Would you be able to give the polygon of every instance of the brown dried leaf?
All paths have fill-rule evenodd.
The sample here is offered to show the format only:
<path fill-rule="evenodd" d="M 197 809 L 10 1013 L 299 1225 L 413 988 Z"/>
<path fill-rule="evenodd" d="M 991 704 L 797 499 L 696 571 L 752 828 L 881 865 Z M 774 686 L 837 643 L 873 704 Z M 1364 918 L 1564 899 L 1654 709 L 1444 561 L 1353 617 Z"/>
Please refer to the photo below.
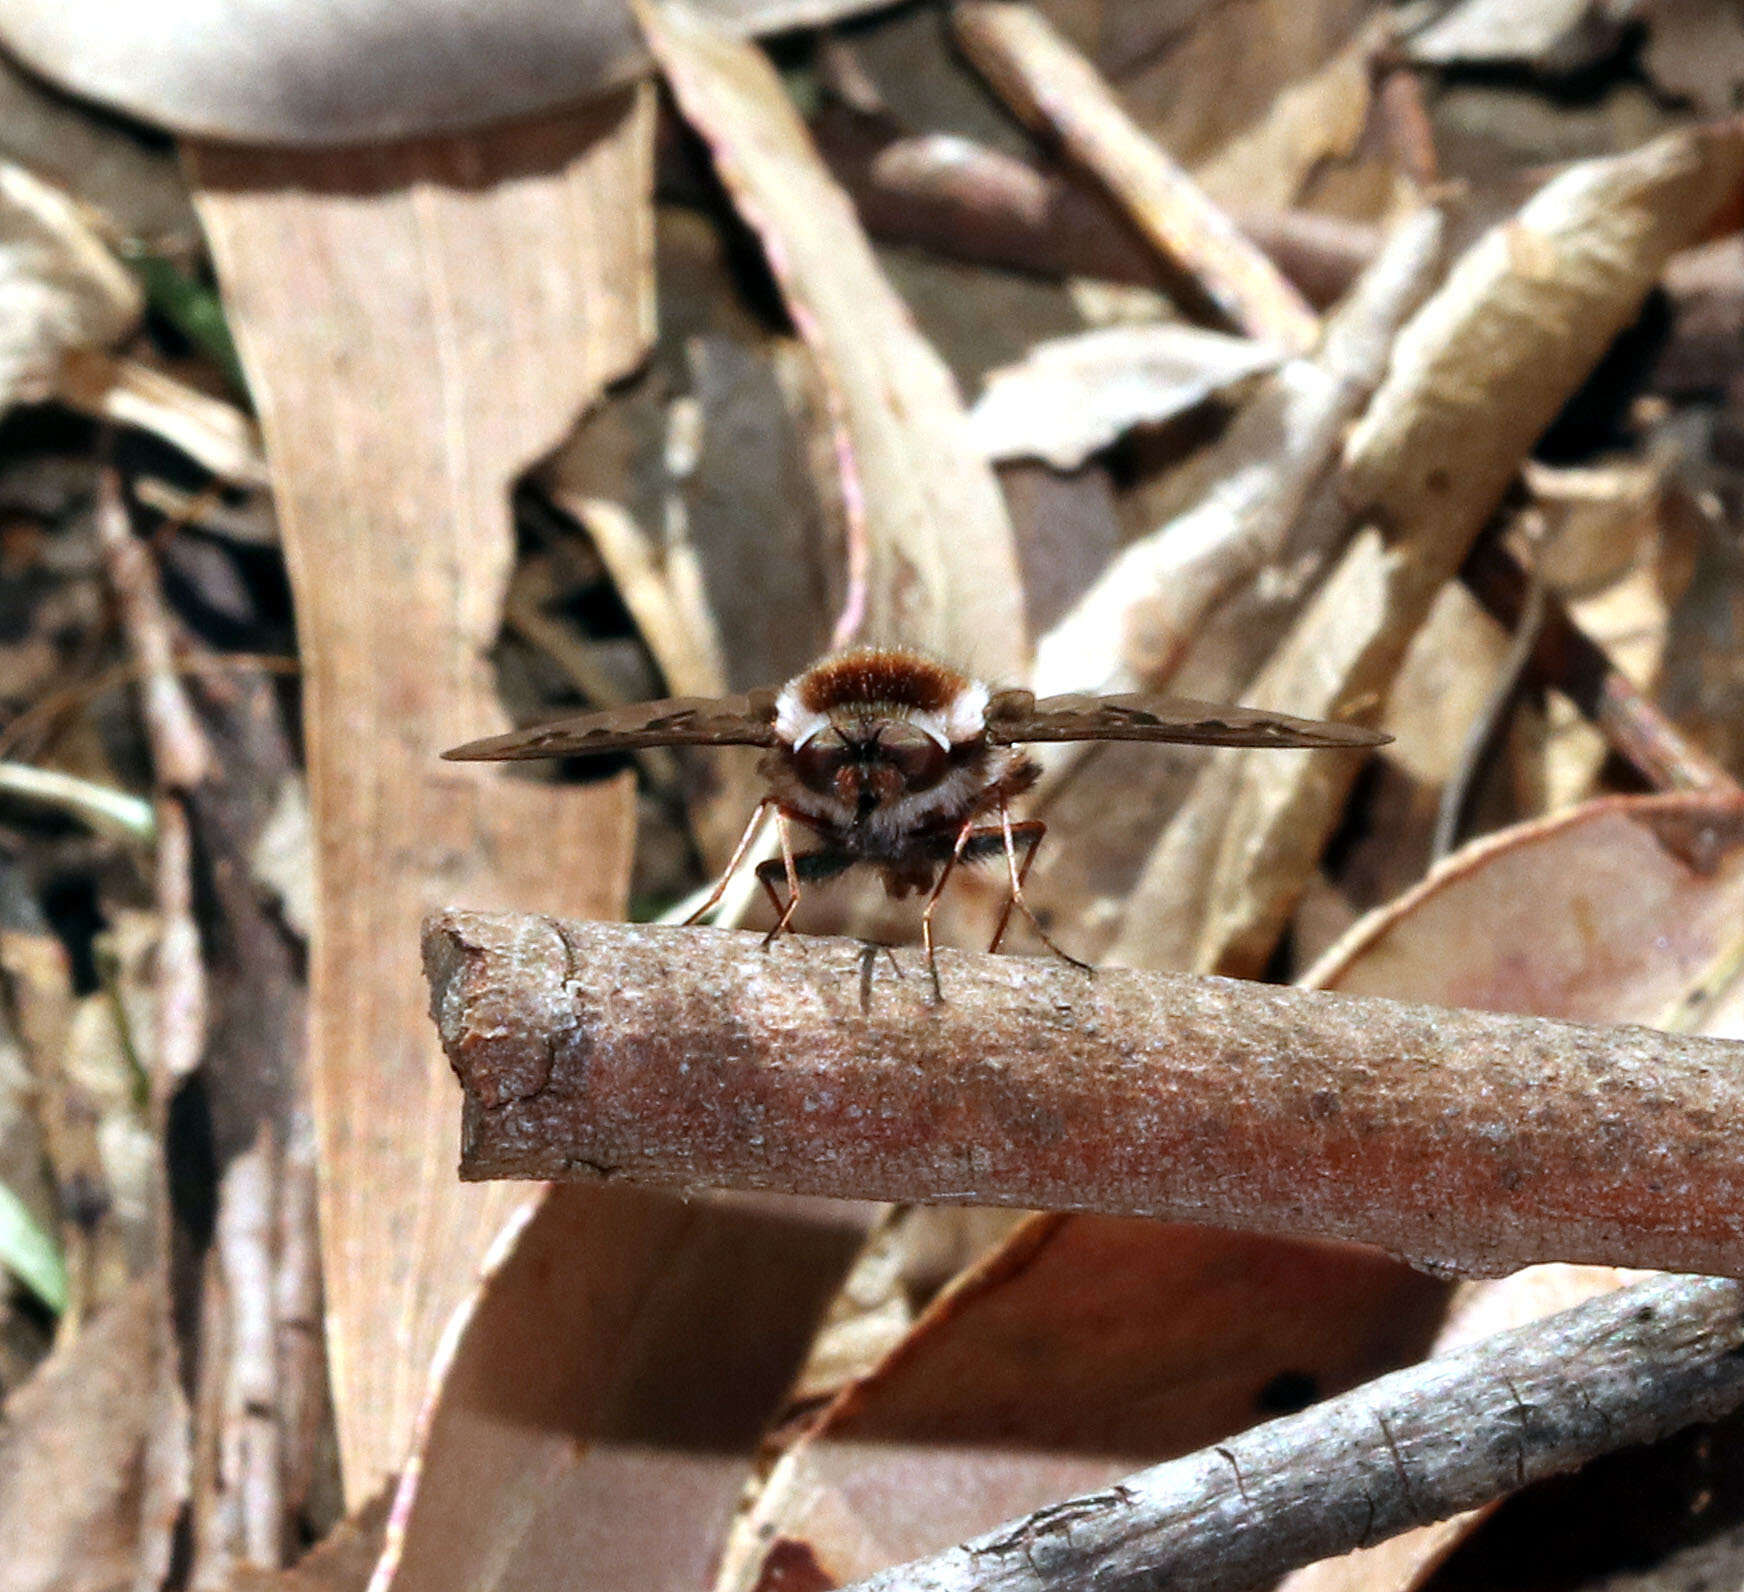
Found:
<path fill-rule="evenodd" d="M 733 41 L 682 1 L 649 2 L 640 11 L 652 47 L 684 113 L 711 147 L 717 170 L 743 216 L 756 231 L 800 333 L 818 362 L 828 396 L 849 527 L 849 601 L 836 637 L 903 642 L 933 650 L 994 677 L 1017 678 L 1026 653 L 1019 573 L 1011 528 L 992 471 L 975 446 L 954 380 L 936 353 L 920 338 L 873 256 L 847 196 L 831 178 L 772 66 L 756 47 Z"/>
<path fill-rule="evenodd" d="M 1736 1000 L 1744 918 L 1744 800 L 1681 795 L 1603 800 L 1544 821 L 1526 824 L 1466 847 L 1400 901 L 1364 919 L 1304 981 L 1317 987 L 1595 1022 L 1647 1022 L 1736 1034 L 1739 1017 L 1715 1023 L 1729 991 Z M 1640 1275 L 1599 1267 L 1541 1266 L 1495 1281 L 1463 1285 L 1434 1349 L 1438 1352 L 1551 1313 Z M 1285 1592 L 1409 1592 L 1490 1513 L 1484 1509 L 1297 1572 L 1284 1583 Z"/>
<path fill-rule="evenodd" d="M 278 155 L 216 144 L 190 150 L 202 212 L 268 441 L 302 644 L 318 886 L 312 972 L 312 1057 L 321 1166 L 321 1232 L 331 1364 L 347 1497 L 363 1500 L 403 1464 L 430 1357 L 484 1250 L 524 1194 L 455 1184 L 453 1086 L 434 1058 L 416 972 L 417 922 L 433 905 L 460 899 L 617 915 L 625 898 L 632 816 L 627 782 L 560 790 L 436 760 L 444 746 L 505 726 L 488 665 L 514 549 L 507 494 L 514 479 L 565 432 L 577 412 L 644 354 L 652 312 L 650 271 L 651 97 L 638 93 L 585 116 L 526 123 L 477 139 L 399 145 L 389 152 Z"/>
<path fill-rule="evenodd" d="M 1325 719 L 1375 711 L 1440 586 L 1452 576 L 1542 429 L 1637 310 L 1671 253 L 1698 238 L 1744 176 L 1744 124 L 1733 122 L 1661 139 L 1627 155 L 1581 164 L 1550 182 L 1510 221 L 1484 235 L 1398 337 L 1392 368 L 1346 448 L 1345 493 L 1369 521 L 1250 693 L 1255 703 Z M 1262 760 L 1220 753 L 1156 848 L 1131 902 L 1113 957 L 1134 964 L 1239 973 L 1263 966 L 1333 826 L 1357 767 L 1356 761 L 1282 754 Z"/>
<path fill-rule="evenodd" d="M 504 1592 L 572 1586 L 577 1563 L 586 1563 L 589 1589 L 690 1589 L 705 1583 L 777 1402 L 796 1372 L 824 1305 L 862 1238 L 868 1208 L 784 1200 L 684 1199 L 645 1190 L 558 1188 L 548 1194 L 512 1249 L 499 1255 L 459 1314 L 421 1423 L 420 1455 L 394 1502 L 383 1586 L 437 1592 L 490 1586 Z"/>
<path fill-rule="evenodd" d="M 1229 139 L 1193 171 L 1197 180 L 1216 201 L 1242 209 L 1284 210 L 1297 203 L 1307 182 L 1325 162 L 1351 156 L 1367 125 L 1372 101 L 1372 65 L 1378 41 L 1365 35 L 1359 37 L 1312 73 L 1282 89 L 1261 120 Z"/>
<path fill-rule="evenodd" d="M 1364 1379 L 1421 1353 L 1445 1295 L 1444 1287 L 1370 1251 L 1107 1218 L 1031 1218 L 994 1256 L 951 1287 L 874 1372 L 847 1388 L 776 1466 L 756 1504 L 737 1526 L 717 1592 L 777 1589 L 801 1565 L 809 1587 L 834 1586 L 962 1538 L 1047 1502 L 1104 1485 L 1135 1467 L 1212 1442 L 1271 1414 Z"/>
<path fill-rule="evenodd" d="M 159 1419 L 161 1297 L 155 1281 L 142 1278 L 95 1315 L 87 1329 L 54 1354 L 6 1403 L 0 1430 L 0 1558 L 9 1592 L 106 1592 L 131 1584 L 140 1563 L 144 1532 L 141 1515 L 153 1430 Z"/>
<path fill-rule="evenodd" d="M 1606 1023 L 1637 1022 L 1685 1028 L 1688 995 L 1724 970 L 1744 939 L 1744 800 L 1704 795 L 1606 798 L 1475 842 L 1450 858 L 1407 896 L 1363 920 L 1304 981 L 1348 993 L 1378 993 L 1453 1005 Z"/>
<path fill-rule="evenodd" d="M 1135 426 L 1162 424 L 1278 366 L 1284 355 L 1268 345 L 1181 324 L 1110 326 L 1035 344 L 1021 362 L 992 371 L 970 415 L 973 431 L 987 457 L 1000 462 L 1033 456 L 1063 471 L 1073 470 Z"/>
<path fill-rule="evenodd" d="M 1190 166 L 1214 157 L 1219 149 L 1264 122 L 1282 94 L 1324 68 L 1372 17 L 1375 8 L 1364 0 L 1240 0 L 1153 6 L 1107 6 L 1095 0 L 1048 0 L 1046 10 L 1083 46 L 1094 49 L 1097 62 L 1141 121 L 1164 146 Z"/>

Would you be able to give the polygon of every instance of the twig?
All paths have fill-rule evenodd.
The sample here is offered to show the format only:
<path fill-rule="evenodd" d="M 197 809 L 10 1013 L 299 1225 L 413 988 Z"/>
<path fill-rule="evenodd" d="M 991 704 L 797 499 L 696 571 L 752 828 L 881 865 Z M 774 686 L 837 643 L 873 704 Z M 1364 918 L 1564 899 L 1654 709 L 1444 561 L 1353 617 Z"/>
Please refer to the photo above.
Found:
<path fill-rule="evenodd" d="M 1521 609 L 1509 648 L 1491 687 L 1462 744 L 1455 767 L 1442 790 L 1431 846 L 1431 859 L 1436 862 L 1449 855 L 1458 844 L 1460 828 L 1480 771 L 1486 766 L 1508 718 L 1510 708 L 1520 690 L 1526 670 L 1538 646 L 1545 619 L 1548 590 L 1536 571 L 1529 571 Z"/>
<path fill-rule="evenodd" d="M 1235 326 L 1250 335 L 1300 352 L 1312 346 L 1319 334 L 1318 320 L 1309 304 L 1189 176 L 1128 114 L 1098 71 L 1069 45 L 1040 13 L 1014 0 L 959 0 L 953 11 L 956 34 L 966 54 L 1013 112 L 1029 124 L 1055 134 L 1073 159 L 1097 176 L 1163 258 L 1185 273 Z"/>
<path fill-rule="evenodd" d="M 1240 1592 L 1270 1584 L 1291 1568 L 1354 1549 L 1478 1505 L 1628 1445 L 1656 1441 L 1696 1422 L 1716 1419 L 1744 1404 L 1744 1287 L 1720 1279 L 1664 1277 L 1651 1280 L 1384 1377 L 1302 1412 L 1250 1429 L 1220 1444 L 1138 1473 L 1097 1493 L 1045 1508 L 969 1542 L 856 1583 L 851 1592 L 1054 1592 L 1088 1586 L 1107 1592 L 1190 1585 L 1198 1592 Z"/>
<path fill-rule="evenodd" d="M 100 470 L 95 522 L 98 542 L 127 636 L 143 676 L 142 705 L 157 781 L 166 790 L 184 792 L 201 783 L 211 766 L 211 753 L 177 672 L 170 624 L 150 551 L 131 531 L 118 473 L 110 466 Z"/>
<path fill-rule="evenodd" d="M 159 1144 L 167 1143 L 171 1095 L 200 1062 L 207 1039 L 207 988 L 198 926 L 194 914 L 194 858 L 188 803 L 213 766 L 209 746 L 176 671 L 170 621 L 152 552 L 132 534 L 118 472 L 106 462 L 99 469 L 95 522 L 98 545 L 142 681 L 141 708 L 152 757 L 156 796 L 155 894 L 159 936 L 154 958 L 152 1040 L 149 1076 L 151 1124 Z M 192 1449 L 189 1411 L 178 1376 L 180 1352 L 173 1298 L 174 1217 L 166 1170 L 154 1191 L 155 1260 L 163 1296 L 158 1305 L 159 1383 L 141 1502 L 142 1524 L 154 1547 L 141 1580 L 155 1581 L 167 1573 L 174 1530 L 188 1499 Z"/>
<path fill-rule="evenodd" d="M 1599 729 L 1616 752 L 1627 760 L 1656 789 L 1734 793 L 1741 788 L 1728 771 L 1682 732 L 1662 711 L 1617 668 L 1603 648 L 1582 629 L 1555 593 L 1545 593 L 1543 618 L 1532 655 L 1534 672 L 1566 693 L 1583 715 Z M 1463 581 L 1499 621 L 1517 629 L 1529 601 L 1530 576 L 1511 552 L 1493 537 L 1477 543 L 1460 572 Z"/>
<path fill-rule="evenodd" d="M 38 743 L 32 755 L 41 755 L 41 746 L 58 720 L 83 708 L 109 690 L 148 678 L 148 670 L 139 660 L 130 660 L 78 683 L 47 694 L 16 715 L 0 731 L 0 759 L 14 756 L 23 743 L 36 736 Z M 173 666 L 174 674 L 183 678 L 196 675 L 224 675 L 255 672 L 289 675 L 300 674 L 300 663 L 295 657 L 260 653 L 229 653 L 220 655 L 179 659 Z"/>
<path fill-rule="evenodd" d="M 155 818 L 150 801 L 59 770 L 41 769 L 22 763 L 0 760 L 0 796 L 58 809 L 99 832 L 136 843 L 151 843 L 155 830 Z"/>
<path fill-rule="evenodd" d="M 1410 1005 L 1238 982 L 1111 969 L 1090 976 L 1054 960 L 942 953 L 942 1002 L 924 975 L 878 978 L 862 1010 L 858 942 L 797 937 L 763 952 L 759 936 L 448 911 L 425 924 L 425 957 L 441 1039 L 466 1093 L 461 1174 L 469 1179 L 619 1176 L 634 1182 L 764 1188 L 837 1196 L 1140 1214 L 1367 1242 L 1442 1270 L 1491 1274 L 1548 1259 L 1744 1274 L 1744 1156 L 1730 1127 L 1744 1111 L 1744 1068 L 1738 1043 Z"/>

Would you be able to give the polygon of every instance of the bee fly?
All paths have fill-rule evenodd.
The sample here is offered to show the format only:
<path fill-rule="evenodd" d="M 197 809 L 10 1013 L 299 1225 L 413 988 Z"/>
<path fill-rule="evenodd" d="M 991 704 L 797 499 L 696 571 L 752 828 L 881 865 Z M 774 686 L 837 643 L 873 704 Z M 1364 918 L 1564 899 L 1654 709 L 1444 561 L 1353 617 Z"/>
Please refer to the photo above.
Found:
<path fill-rule="evenodd" d="M 924 655 L 900 649 L 860 648 L 825 658 L 780 687 L 736 697 L 672 699 L 594 712 L 460 746 L 442 755 L 452 760 L 514 760 L 572 756 L 674 745 L 752 745 L 767 748 L 759 769 L 769 786 L 712 893 L 687 922 L 696 922 L 716 904 L 748 850 L 766 809 L 773 809 L 782 855 L 759 864 L 756 873 L 778 917 L 765 946 L 788 929 L 805 885 L 823 882 L 860 863 L 880 869 L 891 896 L 930 891 L 921 917 L 925 955 L 936 984 L 932 917 L 945 885 L 957 865 L 1004 854 L 1009 893 L 989 949 L 997 951 L 1015 907 L 1046 945 L 1069 963 L 1085 966 L 1052 942 L 1024 899 L 1024 882 L 1046 828 L 1040 819 L 1012 820 L 1009 804 L 1038 780 L 1040 767 L 1020 746 L 1027 742 L 1142 741 L 1249 747 L 1367 748 L 1391 738 L 1363 727 L 1142 694 L 1037 697 L 1023 689 L 994 690 Z M 819 839 L 818 849 L 795 854 L 791 829 L 797 823 Z"/>

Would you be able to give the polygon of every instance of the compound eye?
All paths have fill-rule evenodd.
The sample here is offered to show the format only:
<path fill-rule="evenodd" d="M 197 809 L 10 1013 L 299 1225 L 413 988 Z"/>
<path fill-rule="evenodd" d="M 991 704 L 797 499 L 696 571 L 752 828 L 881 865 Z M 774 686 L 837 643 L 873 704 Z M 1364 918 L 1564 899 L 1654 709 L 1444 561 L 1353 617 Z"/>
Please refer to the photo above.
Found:
<path fill-rule="evenodd" d="M 949 765 L 948 752 L 922 731 L 909 725 L 896 724 L 883 729 L 878 738 L 878 751 L 901 775 L 909 790 L 925 790 L 943 777 Z"/>
<path fill-rule="evenodd" d="M 848 754 L 847 745 L 840 732 L 834 729 L 824 729 L 793 752 L 793 763 L 802 782 L 810 788 L 822 792 L 831 792 L 836 772 L 843 766 Z"/>

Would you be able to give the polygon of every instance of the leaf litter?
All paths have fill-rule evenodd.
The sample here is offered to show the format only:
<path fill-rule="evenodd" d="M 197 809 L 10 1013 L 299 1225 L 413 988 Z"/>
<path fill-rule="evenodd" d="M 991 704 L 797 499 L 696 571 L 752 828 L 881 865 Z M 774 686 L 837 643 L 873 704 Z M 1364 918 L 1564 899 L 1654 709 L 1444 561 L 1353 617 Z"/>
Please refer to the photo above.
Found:
<path fill-rule="evenodd" d="M 0 241 L 18 344 L 0 461 L 0 736 L 16 785 L 0 784 L 1 1189 L 27 1240 L 0 1325 L 0 1533 L 26 1586 L 527 1587 L 839 1585 L 1406 1365 L 1618 1285 L 1609 1269 L 1553 1267 L 1458 1287 L 1353 1247 L 1075 1214 L 970 1216 L 574 1187 L 527 1200 L 453 1187 L 454 1105 L 409 963 L 418 910 L 449 903 L 652 916 L 707 880 L 755 795 L 744 757 L 653 757 L 607 781 L 452 783 L 429 759 L 476 725 L 666 692 L 741 690 L 788 675 L 833 636 L 918 641 L 1007 684 L 1143 687 L 1384 722 L 1400 739 L 1364 772 L 1302 757 L 1109 748 L 1051 763 L 1037 805 L 1051 831 L 1028 893 L 1068 949 L 1138 966 L 1282 976 L 1353 993 L 1740 1037 L 1738 682 L 1744 674 L 1736 328 L 1744 323 L 1733 24 L 1683 5 L 1646 7 L 1635 67 L 1606 8 L 1454 6 L 1398 43 L 1386 7 L 1250 3 L 1204 8 L 972 5 L 830 25 L 821 12 L 771 50 L 744 41 L 757 19 L 645 6 L 646 56 L 671 90 L 356 156 L 186 146 L 214 260 L 172 223 L 191 203 L 150 137 L 72 106 L 79 150 L 107 148 L 140 193 L 62 182 L 53 129 L 9 144 Z M 1567 1507 L 1542 1489 L 1291 1577 L 1292 1592 L 1455 1585 Z M 137 215 L 193 284 L 217 267 L 267 451 L 214 342 L 188 342 L 126 270 Z M 1655 1541 L 1737 1578 L 1727 1511 L 1701 1502 L 1740 1445 L 1721 1422 Z M 912 935 L 909 907 L 816 900 L 803 923 Z M 1578 1489 L 1680 1475 L 1677 1443 L 1589 1465 Z M 1000 899 L 987 873 L 946 907 L 946 936 L 973 945 Z M 92 514 L 105 463 L 118 474 L 126 520 Z M 1428 872 L 1435 816 L 1473 838 Z M 1589 112 L 1555 86 L 1575 72 L 1606 96 Z M 1633 71 L 1662 91 L 1652 118 L 1630 109 Z M 1465 191 L 1412 187 L 1437 166 Z"/>

